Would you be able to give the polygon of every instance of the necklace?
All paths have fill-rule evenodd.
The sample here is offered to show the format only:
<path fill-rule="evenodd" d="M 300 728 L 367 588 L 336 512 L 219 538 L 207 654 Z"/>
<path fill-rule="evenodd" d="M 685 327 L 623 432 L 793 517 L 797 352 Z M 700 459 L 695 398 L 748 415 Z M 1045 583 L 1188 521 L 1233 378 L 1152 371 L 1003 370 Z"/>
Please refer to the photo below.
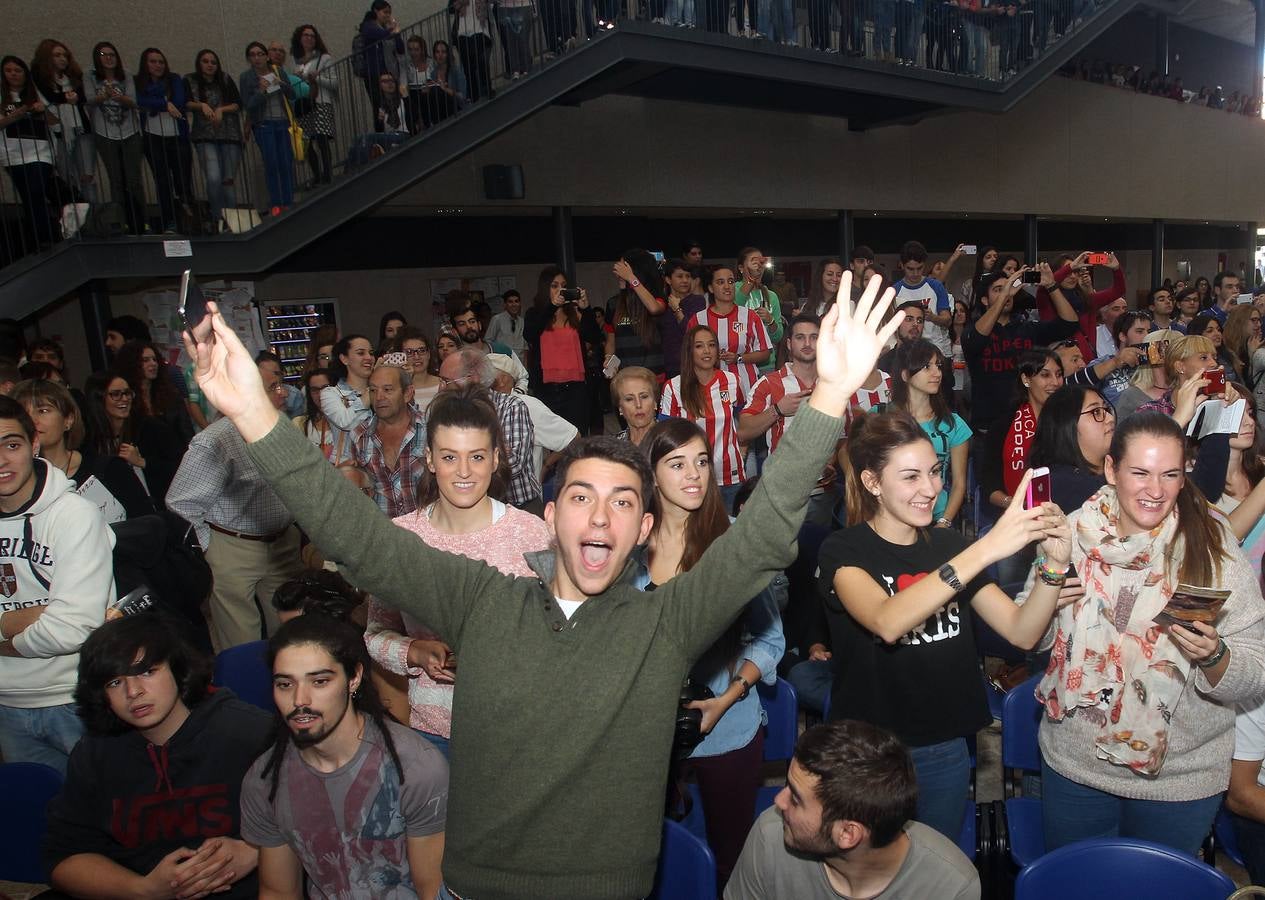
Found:
<path fill-rule="evenodd" d="M 73 460 L 74 451 L 68 451 L 64 464 L 59 464 L 46 453 L 42 454 L 43 458 L 47 461 L 63 471 L 69 478 L 69 471 L 70 465 Z"/>

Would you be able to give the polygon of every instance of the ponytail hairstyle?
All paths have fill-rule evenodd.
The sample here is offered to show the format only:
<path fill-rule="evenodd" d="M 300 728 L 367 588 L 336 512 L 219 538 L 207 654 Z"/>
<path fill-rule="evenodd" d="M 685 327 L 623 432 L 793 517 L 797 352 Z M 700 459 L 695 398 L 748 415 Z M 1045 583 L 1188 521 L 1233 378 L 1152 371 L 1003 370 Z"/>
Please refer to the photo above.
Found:
<path fill-rule="evenodd" d="M 709 326 L 700 323 L 689 328 L 683 340 L 680 374 L 681 400 L 688 415 L 692 418 L 704 418 L 709 405 L 704 392 L 704 386 L 699 382 L 693 363 L 693 344 L 696 336 L 701 332 L 705 332 L 717 338 L 716 334 Z M 719 361 L 715 367 L 719 369 Z"/>
<path fill-rule="evenodd" d="M 1221 578 L 1223 560 L 1227 557 L 1223 527 L 1209 514 L 1209 503 L 1190 477 L 1185 476 L 1176 503 L 1182 547 L 1180 567 L 1177 577 L 1179 582 L 1199 586 L 1214 586 Z M 1190 453 L 1184 432 L 1169 416 L 1157 411 L 1142 411 L 1129 416 L 1117 425 L 1108 453 L 1114 468 L 1119 466 L 1125 455 L 1130 441 L 1141 439 L 1152 443 L 1167 439 L 1174 441 L 1182 448 L 1183 468 L 1188 461 Z M 1168 558 L 1174 559 L 1171 547 Z"/>
<path fill-rule="evenodd" d="M 363 630 L 318 612 L 311 612 L 298 616 L 280 627 L 268 641 L 267 662 L 269 672 L 274 671 L 276 659 L 281 651 L 292 646 L 311 645 L 319 647 L 329 654 L 342 669 L 349 683 L 360 669 L 361 679 L 358 689 L 350 694 L 350 707 L 368 718 L 377 726 L 384 744 L 394 764 L 400 783 L 405 781 L 403 767 L 387 724 L 388 713 L 382 703 L 371 676 L 371 663 L 364 641 Z M 273 745 L 267 752 L 268 759 L 260 775 L 261 779 L 270 779 L 269 802 L 275 801 L 279 783 L 282 760 L 293 739 L 284 713 L 278 708 L 275 717 Z"/>
<path fill-rule="evenodd" d="M 426 445 L 428 453 L 434 453 L 436 436 L 439 428 L 443 426 L 486 431 L 489 436 L 489 448 L 497 451 L 499 463 L 489 486 L 488 494 L 495 499 L 504 500 L 511 478 L 508 452 L 500 424 L 499 416 L 488 388 L 478 384 L 468 384 L 456 389 L 440 391 L 431 402 L 426 415 Z M 426 465 L 418 485 L 417 508 L 424 509 L 439 500 L 440 494 L 435 474 Z"/>
<path fill-rule="evenodd" d="M 851 526 L 872 520 L 879 511 L 879 500 L 867 490 L 861 482 L 861 473 L 867 470 L 877 474 L 882 472 L 896 449 L 921 441 L 931 445 L 931 441 L 921 426 L 907 412 L 894 410 L 882 413 L 861 413 L 854 418 L 847 440 L 845 473 L 847 524 Z"/>

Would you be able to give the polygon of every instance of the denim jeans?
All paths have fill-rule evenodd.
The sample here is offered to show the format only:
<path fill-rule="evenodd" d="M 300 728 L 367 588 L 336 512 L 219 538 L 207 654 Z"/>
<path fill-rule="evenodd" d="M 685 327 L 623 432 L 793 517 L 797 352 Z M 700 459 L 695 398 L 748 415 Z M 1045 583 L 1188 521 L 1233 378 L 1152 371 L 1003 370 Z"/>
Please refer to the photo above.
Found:
<path fill-rule="evenodd" d="M 94 145 L 106 172 L 110 188 L 110 196 L 106 200 L 120 203 L 123 208 L 127 225 L 132 234 L 138 235 L 143 232 L 145 224 L 144 195 L 141 171 L 142 154 L 142 136 L 138 133 L 121 140 L 104 138 L 99 135 L 94 138 Z"/>
<path fill-rule="evenodd" d="M 966 53 L 967 59 L 962 61 L 962 67 L 970 74 L 982 76 L 986 73 L 989 57 L 989 40 L 987 28 L 983 25 L 973 22 L 967 22 L 964 26 L 967 48 Z"/>
<path fill-rule="evenodd" d="M 890 53 L 892 48 L 892 31 L 895 20 L 896 4 L 903 0 L 877 0 L 874 7 L 874 21 L 873 50 L 875 54 L 884 53 Z"/>
<path fill-rule="evenodd" d="M 253 132 L 263 158 L 270 205 L 274 207 L 286 207 L 293 204 L 294 165 L 293 150 L 290 141 L 288 122 L 284 120 L 265 119 L 254 123 Z"/>
<path fill-rule="evenodd" d="M 826 699 L 829 695 L 835 678 L 835 668 L 833 660 L 804 660 L 794 665 L 786 674 L 786 680 L 795 688 L 800 706 L 819 713 L 824 710 Z"/>
<path fill-rule="evenodd" d="M 1152 841 L 1194 856 L 1209 832 L 1222 799 L 1221 794 L 1193 801 L 1159 801 L 1122 798 L 1078 783 L 1062 776 L 1042 762 L 1042 806 L 1046 852 L 1079 840 L 1103 837 L 1119 837 Z"/>
<path fill-rule="evenodd" d="M 970 764 L 968 749 L 965 738 L 957 738 L 937 744 L 910 748 L 918 784 L 917 820 L 937 830 L 956 843 L 960 833 L 969 798 Z"/>
<path fill-rule="evenodd" d="M 242 146 L 236 143 L 200 142 L 196 144 L 206 183 L 207 197 L 211 210 L 212 220 L 217 223 L 221 220 L 224 209 L 235 207 L 237 203 L 235 184 L 235 176 L 242 157 Z"/>
<path fill-rule="evenodd" d="M 796 35 L 793 0 L 770 0 L 769 9 L 769 15 L 766 21 L 770 37 L 776 41 L 793 44 L 797 41 Z M 762 18 L 764 18 L 764 8 L 762 4 Z"/>
<path fill-rule="evenodd" d="M 65 774 L 69 755 L 83 733 L 83 725 L 71 704 L 32 709 L 0 706 L 0 752 L 5 762 L 30 762 L 46 764 Z"/>
<path fill-rule="evenodd" d="M 447 738 L 418 729 L 414 729 L 418 734 L 440 750 L 446 760 L 450 759 L 449 750 L 450 741 Z"/>
<path fill-rule="evenodd" d="M 507 53 L 507 67 L 511 73 L 528 73 L 531 67 L 531 49 L 529 44 L 533 23 L 533 7 L 529 6 L 502 7 L 499 13 L 500 21 L 503 27 L 502 35 Z"/>

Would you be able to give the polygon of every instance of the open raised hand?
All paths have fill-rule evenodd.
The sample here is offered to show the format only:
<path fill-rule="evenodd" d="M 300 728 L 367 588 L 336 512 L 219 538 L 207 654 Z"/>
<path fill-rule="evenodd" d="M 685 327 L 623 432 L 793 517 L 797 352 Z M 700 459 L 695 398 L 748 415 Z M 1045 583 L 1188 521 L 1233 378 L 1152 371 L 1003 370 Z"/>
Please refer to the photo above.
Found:
<path fill-rule="evenodd" d="M 817 385 L 808 402 L 820 411 L 836 417 L 842 416 L 851 397 L 870 374 L 880 354 L 904 317 L 903 311 L 898 311 L 884 326 L 883 319 L 894 298 L 894 290 L 889 287 L 880 294 L 882 279 L 875 274 L 854 306 L 841 300 L 831 305 L 822 322 L 817 348 Z M 839 298 L 851 297 L 852 272 L 844 271 L 838 294 Z"/>

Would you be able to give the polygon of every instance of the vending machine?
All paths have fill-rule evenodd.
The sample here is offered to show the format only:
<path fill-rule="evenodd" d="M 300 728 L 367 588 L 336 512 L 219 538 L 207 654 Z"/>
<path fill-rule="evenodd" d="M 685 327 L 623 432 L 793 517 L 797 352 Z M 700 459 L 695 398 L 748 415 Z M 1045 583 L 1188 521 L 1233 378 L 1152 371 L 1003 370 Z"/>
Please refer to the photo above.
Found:
<path fill-rule="evenodd" d="M 283 378 L 289 382 L 297 382 L 302 378 L 303 368 L 312 334 L 318 327 L 326 325 L 339 326 L 338 300 L 330 298 L 260 304 L 264 335 L 269 347 L 282 361 Z"/>

